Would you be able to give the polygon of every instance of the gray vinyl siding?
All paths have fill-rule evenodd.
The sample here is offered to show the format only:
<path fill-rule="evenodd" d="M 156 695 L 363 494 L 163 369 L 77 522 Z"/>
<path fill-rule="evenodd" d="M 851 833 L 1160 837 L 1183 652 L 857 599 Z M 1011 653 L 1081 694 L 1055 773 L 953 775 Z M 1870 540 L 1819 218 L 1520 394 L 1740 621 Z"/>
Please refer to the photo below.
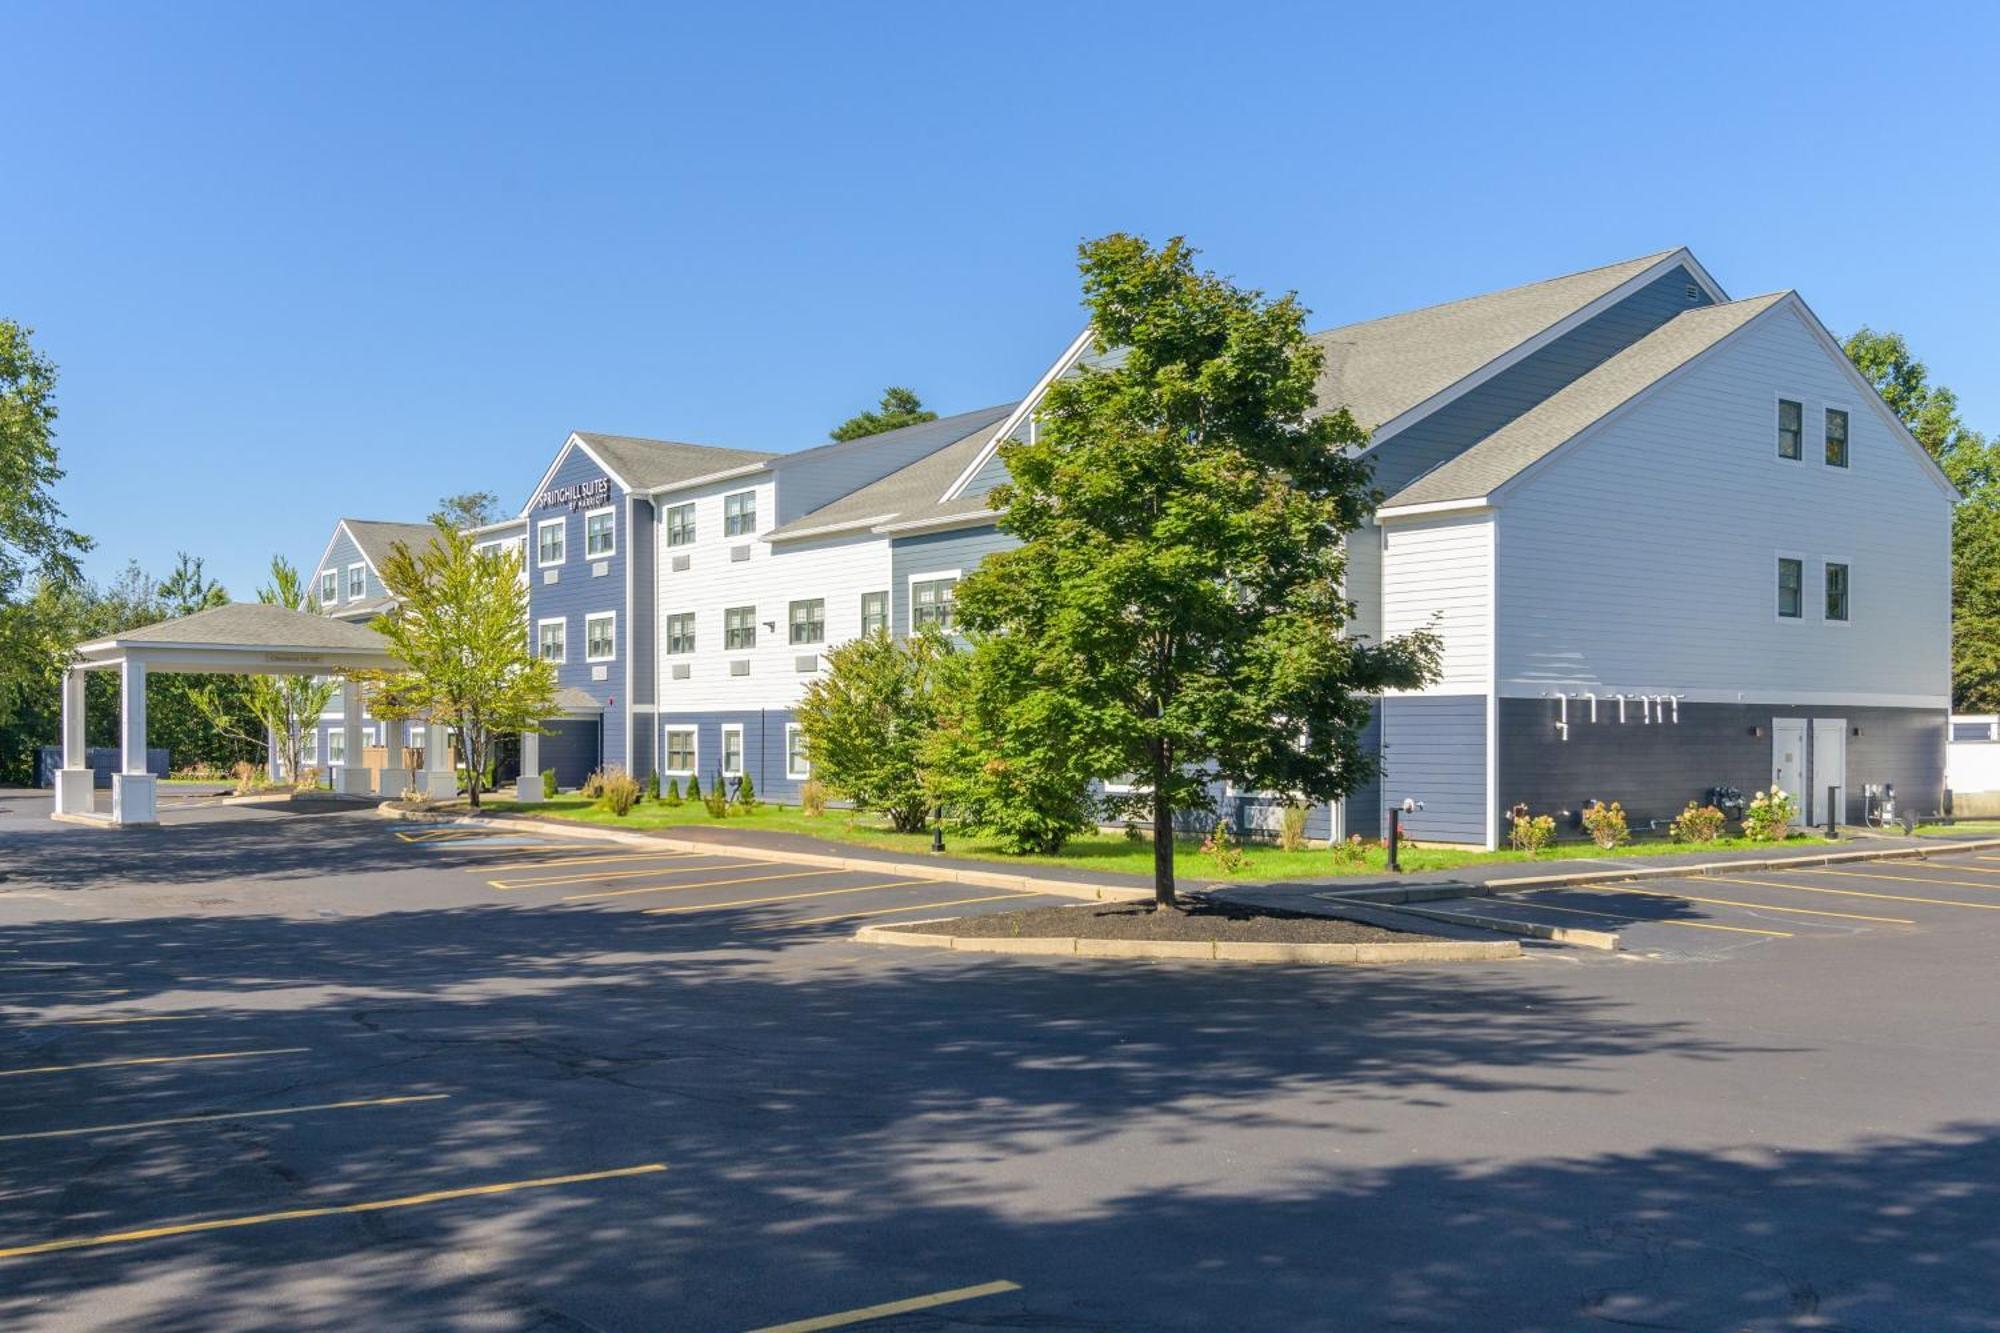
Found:
<path fill-rule="evenodd" d="M 996 486 L 1010 481 L 1010 476 L 997 448 L 967 483 L 964 493 L 965 497 L 983 497 Z M 1021 430 L 1026 430 L 1025 423 Z"/>
<path fill-rule="evenodd" d="M 1384 699 L 1381 706 L 1384 770 L 1382 793 L 1385 804 L 1399 804 L 1408 797 L 1422 803 L 1423 809 L 1404 818 L 1407 832 L 1414 840 L 1483 845 L 1487 839 L 1486 760 L 1486 697 L 1482 695 L 1441 695 L 1437 696 L 1395 696 Z"/>
<path fill-rule="evenodd" d="M 628 698 L 626 661 L 633 648 L 634 619 L 626 598 L 626 564 L 632 553 L 631 505 L 614 479 L 607 502 L 615 515 L 615 553 L 604 561 L 605 573 L 593 576 L 593 562 L 585 555 L 585 506 L 573 511 L 556 508 L 529 513 L 527 547 L 531 632 L 536 632 L 539 620 L 560 617 L 565 621 L 566 661 L 556 669 L 559 685 L 576 687 L 604 704 L 601 753 L 603 764 L 624 766 L 630 762 L 627 715 Z M 555 584 L 545 582 L 546 570 L 537 563 L 538 523 L 557 518 L 565 520 L 565 556 Z M 605 611 L 615 612 L 615 656 L 606 662 L 587 662 L 586 616 Z M 551 489 L 583 483 L 607 475 L 584 451 L 570 448 L 546 484 Z M 592 667 L 607 667 L 604 680 L 593 680 Z"/>
<path fill-rule="evenodd" d="M 785 757 L 786 726 L 794 720 L 792 709 L 771 709 L 740 709 L 662 714 L 656 729 L 659 761 L 663 766 L 666 749 L 664 735 L 667 729 L 694 728 L 697 734 L 697 775 L 705 792 L 722 766 L 722 729 L 726 724 L 743 727 L 744 771 L 751 777 L 759 799 L 796 805 L 802 781 L 786 776 Z M 686 776 L 676 775 L 685 791 Z M 662 773 L 663 788 L 668 777 Z"/>
<path fill-rule="evenodd" d="M 371 566 L 364 567 L 365 591 L 360 598 L 347 597 L 347 569 L 351 564 L 366 562 L 344 526 L 339 528 L 323 562 L 310 570 L 302 572 L 308 581 L 308 590 L 315 599 L 319 594 L 321 573 L 330 568 L 339 573 L 338 597 L 333 603 L 321 609 L 337 615 L 348 606 L 378 600 L 388 595 L 388 591 Z"/>
<path fill-rule="evenodd" d="M 655 591 L 657 568 L 655 545 L 657 538 L 656 510 L 650 500 L 634 497 L 627 506 L 632 549 L 627 563 L 632 578 L 628 646 L 631 659 L 630 700 L 637 705 L 654 704 L 657 690 L 658 600 Z M 633 771 L 643 776 L 635 752 Z M 634 728 L 635 743 L 643 728 Z"/>
<path fill-rule="evenodd" d="M 1371 453 L 1375 485 L 1388 496 L 1458 454 L 1682 312 L 1713 302 L 1684 267 L 1676 268 L 1475 389 L 1386 440 Z"/>
<path fill-rule="evenodd" d="M 896 539 L 891 546 L 891 624 L 894 635 L 907 635 L 910 625 L 910 581 L 913 576 L 957 570 L 961 578 L 968 574 L 989 554 L 1016 546 L 1018 542 L 992 526 Z"/>

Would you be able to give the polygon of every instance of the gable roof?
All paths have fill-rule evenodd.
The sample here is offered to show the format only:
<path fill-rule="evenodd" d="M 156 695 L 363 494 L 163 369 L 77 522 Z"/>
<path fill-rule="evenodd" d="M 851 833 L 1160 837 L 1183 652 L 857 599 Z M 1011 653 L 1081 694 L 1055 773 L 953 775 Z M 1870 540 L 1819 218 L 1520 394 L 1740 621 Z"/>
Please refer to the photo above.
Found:
<path fill-rule="evenodd" d="M 951 484 L 984 450 L 998 425 L 1012 417 L 1016 404 L 1003 404 L 903 429 L 909 431 L 927 431 L 938 439 L 940 447 L 894 472 L 766 533 L 767 540 L 793 539 L 822 532 L 987 512 L 986 496 L 944 498 Z"/>
<path fill-rule="evenodd" d="M 128 646 L 319 649 L 380 654 L 386 651 L 385 642 L 375 630 L 350 622 L 264 603 L 229 603 L 183 617 L 118 632 L 102 640 L 79 646 L 79 651 Z"/>
<path fill-rule="evenodd" d="M 1411 506 L 1483 499 L 1593 425 L 1792 296 L 1783 292 L 1685 311 L 1466 450 L 1421 476 L 1383 503 L 1381 512 Z"/>
<path fill-rule="evenodd" d="M 1685 249 L 1674 249 L 1512 288 L 1319 332 L 1310 339 L 1324 350 L 1325 362 L 1315 393 L 1324 411 L 1346 406 L 1359 424 L 1373 433 L 1397 425 L 1398 419 L 1488 368 L 1503 368 L 1512 352 L 1555 335 L 1635 280 L 1649 279 L 1680 261 L 1717 301 L 1724 297 Z"/>
<path fill-rule="evenodd" d="M 632 436 L 576 431 L 569 438 L 583 446 L 627 490 L 645 490 L 682 483 L 709 475 L 766 462 L 777 456 L 772 453 Z M 539 493 L 547 484 L 547 475 L 535 490 Z"/>
<path fill-rule="evenodd" d="M 414 550 L 430 544 L 436 534 L 431 524 L 351 519 L 344 519 L 340 522 L 348 531 L 356 546 L 379 578 L 381 566 L 385 563 L 393 546 L 400 541 Z"/>

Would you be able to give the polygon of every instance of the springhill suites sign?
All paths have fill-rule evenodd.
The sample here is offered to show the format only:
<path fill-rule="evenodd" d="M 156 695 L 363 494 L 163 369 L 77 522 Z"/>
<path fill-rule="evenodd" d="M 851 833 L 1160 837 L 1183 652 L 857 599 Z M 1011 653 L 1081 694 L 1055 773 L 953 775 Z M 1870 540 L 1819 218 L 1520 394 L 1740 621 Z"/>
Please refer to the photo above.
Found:
<path fill-rule="evenodd" d="M 581 508 L 609 503 L 609 478 L 600 477 L 574 485 L 553 488 L 543 491 L 537 498 L 536 505 L 537 509 L 565 508 L 572 512 Z"/>

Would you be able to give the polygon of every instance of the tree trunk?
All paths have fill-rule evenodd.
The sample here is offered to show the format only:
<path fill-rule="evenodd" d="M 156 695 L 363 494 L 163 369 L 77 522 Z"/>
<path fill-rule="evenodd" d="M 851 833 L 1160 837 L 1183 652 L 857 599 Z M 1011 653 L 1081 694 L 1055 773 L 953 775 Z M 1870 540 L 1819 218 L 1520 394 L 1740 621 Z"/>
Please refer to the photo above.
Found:
<path fill-rule="evenodd" d="M 1152 780 L 1155 904 L 1156 911 L 1177 907 L 1174 873 L 1175 842 L 1170 801 L 1167 789 L 1170 757 L 1163 741 L 1153 743 L 1153 769 Z"/>

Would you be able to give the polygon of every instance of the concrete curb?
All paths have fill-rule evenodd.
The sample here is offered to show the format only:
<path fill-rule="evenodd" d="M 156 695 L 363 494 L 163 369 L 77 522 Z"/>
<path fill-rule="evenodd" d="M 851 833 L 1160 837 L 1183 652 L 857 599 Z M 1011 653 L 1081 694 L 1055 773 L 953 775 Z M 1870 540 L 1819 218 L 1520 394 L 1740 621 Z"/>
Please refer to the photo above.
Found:
<path fill-rule="evenodd" d="M 1324 944 L 1135 940 L 1124 939 L 965 937 L 914 932 L 882 926 L 865 926 L 856 931 L 857 942 L 905 947 L 936 948 L 956 952 L 1100 959 L 1147 959 L 1294 964 L 1385 964 L 1409 962 L 1451 962 L 1492 961 L 1519 958 L 1520 946 L 1515 940 Z"/>
<path fill-rule="evenodd" d="M 764 847 L 663 836 L 649 832 L 609 829 L 596 825 L 511 815 L 439 816 L 430 812 L 393 809 L 385 804 L 378 809 L 386 817 L 406 822 L 491 829 L 514 829 L 669 850 L 904 877 L 1057 896 L 1081 900 L 1111 902 L 1149 900 L 1153 893 L 1149 889 L 1040 878 L 964 868 L 937 862 L 900 862 L 803 852 L 787 852 Z"/>
<path fill-rule="evenodd" d="M 1398 905 L 1399 912 L 1428 920 L 1468 926 L 1571 946 L 1617 952 L 1622 947 L 1619 935 L 1615 932 L 1551 925 L 1496 916 L 1472 910 L 1445 912 L 1430 908 L 1403 903 Z M 1329 895 L 1315 895 L 1323 900 Z"/>

